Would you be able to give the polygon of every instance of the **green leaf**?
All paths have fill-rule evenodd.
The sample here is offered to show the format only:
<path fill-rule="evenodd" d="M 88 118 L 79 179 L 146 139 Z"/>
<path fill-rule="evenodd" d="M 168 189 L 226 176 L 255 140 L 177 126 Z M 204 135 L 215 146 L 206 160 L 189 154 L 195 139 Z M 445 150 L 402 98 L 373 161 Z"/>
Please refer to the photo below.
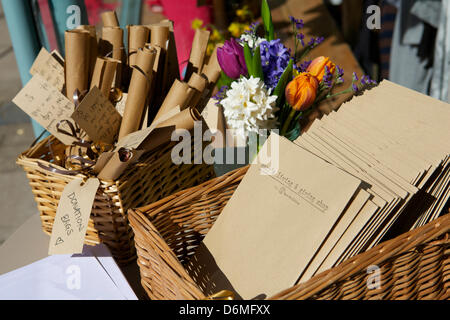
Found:
<path fill-rule="evenodd" d="M 292 80 L 293 66 L 293 59 L 290 59 L 288 66 L 287 66 L 279 80 L 277 85 L 274 90 L 273 95 L 275 95 L 278 97 L 276 103 L 277 107 L 281 107 L 280 106 L 284 101 L 285 96 L 284 93 L 286 87 L 288 83 Z"/>
<path fill-rule="evenodd" d="M 261 59 L 260 46 L 259 46 L 254 49 L 253 62 L 252 64 L 253 76 L 256 77 L 260 78 L 263 82 L 264 80 L 263 70 L 262 68 Z"/>
<path fill-rule="evenodd" d="M 269 41 L 274 40 L 274 30 L 270 9 L 267 0 L 263 0 L 262 3 L 261 10 L 261 14 L 265 31 L 265 38 Z"/>
<path fill-rule="evenodd" d="M 252 75 L 253 73 L 253 58 L 251 50 L 247 43 L 245 43 L 244 48 L 244 57 L 249 75 Z"/>
<path fill-rule="evenodd" d="M 223 71 L 221 71 L 220 76 L 216 84 L 217 88 L 220 88 L 225 85 L 229 87 L 234 80 L 226 75 Z"/>

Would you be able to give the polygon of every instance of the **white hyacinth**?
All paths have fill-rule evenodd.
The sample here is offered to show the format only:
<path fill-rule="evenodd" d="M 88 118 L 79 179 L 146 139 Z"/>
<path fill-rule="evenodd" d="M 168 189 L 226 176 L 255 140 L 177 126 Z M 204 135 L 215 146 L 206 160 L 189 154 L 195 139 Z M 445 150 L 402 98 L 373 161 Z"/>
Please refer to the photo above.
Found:
<path fill-rule="evenodd" d="M 240 41 L 239 42 L 243 47 L 246 42 L 252 50 L 253 49 L 260 45 L 263 42 L 267 40 L 265 38 L 257 37 L 255 42 L 255 36 L 251 34 L 247 33 L 245 33 L 240 36 Z"/>
<path fill-rule="evenodd" d="M 242 133 L 244 137 L 247 137 L 249 132 L 254 132 L 258 133 L 258 129 L 265 129 L 269 130 L 275 128 L 277 124 L 277 119 L 274 114 L 278 110 L 274 105 L 278 96 L 270 95 L 271 91 L 266 88 L 263 81 L 252 76 L 249 78 L 241 78 L 233 82 L 230 89 L 226 92 L 225 97 L 220 103 L 223 107 L 226 120 L 229 128 Z"/>

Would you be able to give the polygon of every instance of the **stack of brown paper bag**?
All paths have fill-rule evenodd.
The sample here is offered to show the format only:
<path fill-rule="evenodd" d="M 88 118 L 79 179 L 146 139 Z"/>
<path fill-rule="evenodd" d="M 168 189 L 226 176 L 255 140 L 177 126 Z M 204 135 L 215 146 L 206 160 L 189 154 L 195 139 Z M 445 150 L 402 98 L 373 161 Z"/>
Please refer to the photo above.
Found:
<path fill-rule="evenodd" d="M 338 110 L 314 122 L 310 129 L 293 143 L 273 133 L 268 140 L 190 262 L 190 269 L 194 278 L 211 279 L 204 283 L 205 294 L 209 294 L 225 289 L 231 290 L 244 299 L 263 298 L 306 280 L 375 245 L 383 239 L 422 225 L 440 216 L 449 198 L 450 105 L 384 80 L 379 86 L 346 103 Z M 270 155 L 270 167 L 260 159 L 266 155 Z"/>

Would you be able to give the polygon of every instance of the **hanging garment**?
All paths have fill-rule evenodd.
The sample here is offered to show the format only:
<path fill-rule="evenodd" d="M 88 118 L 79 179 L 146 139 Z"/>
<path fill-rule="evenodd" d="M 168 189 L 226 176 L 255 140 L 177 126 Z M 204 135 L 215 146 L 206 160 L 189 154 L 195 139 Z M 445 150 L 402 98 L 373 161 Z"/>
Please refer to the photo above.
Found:
<path fill-rule="evenodd" d="M 434 59 L 433 73 L 431 85 L 431 90 L 430 94 L 431 96 L 444 101 L 450 102 L 450 80 L 449 82 L 450 74 L 450 1 L 443 1 L 439 22 L 438 31 L 436 41 Z"/>
<path fill-rule="evenodd" d="M 434 44 L 440 15 L 441 0 L 413 0 L 409 1 L 399 1 L 392 43 L 389 77 L 391 81 L 429 95 L 433 69 Z"/>

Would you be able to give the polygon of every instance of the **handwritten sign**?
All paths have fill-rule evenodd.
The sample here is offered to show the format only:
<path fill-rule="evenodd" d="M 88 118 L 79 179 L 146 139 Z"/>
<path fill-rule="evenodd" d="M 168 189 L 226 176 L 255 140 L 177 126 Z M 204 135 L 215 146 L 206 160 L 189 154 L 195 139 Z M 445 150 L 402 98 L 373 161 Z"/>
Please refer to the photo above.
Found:
<path fill-rule="evenodd" d="M 49 247 L 49 254 L 73 254 L 82 252 L 84 240 L 90 216 L 96 193 L 100 183 L 97 178 L 89 178 L 84 185 L 82 179 L 77 178 L 67 184 L 62 193 L 58 206 L 52 230 Z"/>
<path fill-rule="evenodd" d="M 30 69 L 30 74 L 34 76 L 34 75 L 38 74 L 46 81 L 53 86 L 59 91 L 62 92 L 65 82 L 64 65 L 55 57 L 56 53 L 52 54 L 48 52 L 45 48 L 42 48 Z"/>
<path fill-rule="evenodd" d="M 68 135 L 58 132 L 57 126 L 62 120 L 66 120 L 70 121 L 74 108 L 74 104 L 69 100 L 59 91 L 39 75 L 37 73 L 14 98 L 12 101 L 20 108 L 32 118 L 63 143 L 70 146 L 75 140 L 74 138 Z M 61 128 L 67 129 L 64 125 L 60 125 Z"/>
<path fill-rule="evenodd" d="M 97 87 L 93 87 L 85 97 L 72 115 L 72 117 L 78 124 L 88 135 L 94 142 L 103 142 L 113 144 L 120 128 L 122 117 L 109 100 L 103 96 L 103 95 Z"/>

